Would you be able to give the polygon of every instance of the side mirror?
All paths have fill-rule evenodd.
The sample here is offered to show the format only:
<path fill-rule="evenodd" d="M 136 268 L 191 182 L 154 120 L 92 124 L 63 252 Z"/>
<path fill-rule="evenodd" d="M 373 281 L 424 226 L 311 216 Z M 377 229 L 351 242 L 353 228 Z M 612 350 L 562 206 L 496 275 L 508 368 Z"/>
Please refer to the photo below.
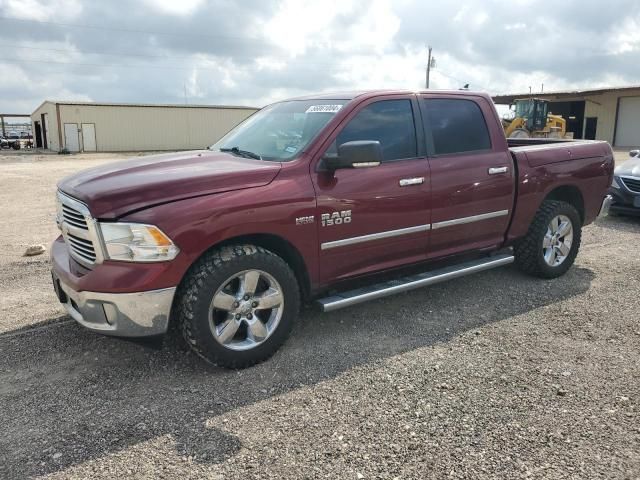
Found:
<path fill-rule="evenodd" d="M 640 156 L 640 150 L 632 150 L 629 152 L 629 156 L 632 157 Z"/>
<path fill-rule="evenodd" d="M 344 143 L 338 146 L 338 155 L 334 157 L 326 157 L 323 159 L 324 167 L 331 171 L 339 169 L 350 168 L 365 168 L 379 166 L 383 159 L 383 155 L 382 148 L 379 141 L 362 140 L 364 141 L 353 141 Z"/>

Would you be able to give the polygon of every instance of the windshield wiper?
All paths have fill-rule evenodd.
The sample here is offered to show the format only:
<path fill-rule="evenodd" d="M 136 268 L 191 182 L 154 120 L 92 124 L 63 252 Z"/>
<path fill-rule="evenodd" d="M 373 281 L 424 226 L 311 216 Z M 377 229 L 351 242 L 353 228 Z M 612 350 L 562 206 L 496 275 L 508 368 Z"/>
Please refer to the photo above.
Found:
<path fill-rule="evenodd" d="M 261 156 L 253 152 L 245 150 L 242 150 L 237 147 L 225 148 L 218 149 L 222 152 L 230 152 L 234 154 L 258 160 L 262 160 Z"/>

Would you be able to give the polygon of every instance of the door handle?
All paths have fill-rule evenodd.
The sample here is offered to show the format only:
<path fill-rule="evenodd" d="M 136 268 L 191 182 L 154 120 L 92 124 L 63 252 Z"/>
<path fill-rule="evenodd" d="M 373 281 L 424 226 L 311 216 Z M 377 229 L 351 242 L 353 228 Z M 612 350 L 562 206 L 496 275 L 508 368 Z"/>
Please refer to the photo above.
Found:
<path fill-rule="evenodd" d="M 504 166 L 502 167 L 490 167 L 488 170 L 488 174 L 491 175 L 506 173 L 509 171 L 508 167 Z"/>
<path fill-rule="evenodd" d="M 425 179 L 424 177 L 417 177 L 413 178 L 408 178 L 399 180 L 399 185 L 402 187 L 414 185 L 419 185 L 424 183 Z"/>

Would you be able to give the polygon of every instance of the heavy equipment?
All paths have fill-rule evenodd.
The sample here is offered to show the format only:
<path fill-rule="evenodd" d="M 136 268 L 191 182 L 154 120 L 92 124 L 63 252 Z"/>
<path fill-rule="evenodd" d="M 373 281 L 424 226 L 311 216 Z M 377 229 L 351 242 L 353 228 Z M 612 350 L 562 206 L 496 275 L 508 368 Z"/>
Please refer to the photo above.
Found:
<path fill-rule="evenodd" d="M 515 100 L 515 116 L 512 120 L 504 119 L 502 121 L 506 138 L 526 138 L 530 137 L 541 138 L 565 138 L 567 134 L 566 129 L 566 121 L 561 115 L 554 115 L 549 112 L 549 102 L 546 100 L 534 98 Z"/>

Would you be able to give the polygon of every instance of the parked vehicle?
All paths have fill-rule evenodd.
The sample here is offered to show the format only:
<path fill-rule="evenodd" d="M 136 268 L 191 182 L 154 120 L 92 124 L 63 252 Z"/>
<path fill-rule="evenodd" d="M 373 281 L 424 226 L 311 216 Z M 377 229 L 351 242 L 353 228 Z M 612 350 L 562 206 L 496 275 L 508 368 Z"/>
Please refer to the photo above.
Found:
<path fill-rule="evenodd" d="M 315 301 L 325 312 L 514 262 L 523 270 L 542 279 L 562 276 L 574 262 L 581 242 L 581 228 L 607 209 L 614 164 L 612 150 L 606 142 L 539 139 L 506 139 L 490 96 L 466 91 L 437 92 L 375 91 L 354 94 L 310 96 L 272 104 L 247 119 L 208 150 L 141 157 L 81 172 L 59 182 L 57 195 L 60 236 L 52 245 L 53 279 L 60 300 L 79 323 L 98 333 L 131 337 L 164 334 L 173 322 L 197 354 L 223 367 L 242 368 L 268 358 L 282 345 L 292 328 L 302 301 Z M 421 264 L 425 273 L 414 273 Z"/>
<path fill-rule="evenodd" d="M 26 148 L 33 142 L 29 138 L 25 136 L 23 137 L 20 133 L 16 132 L 11 132 L 7 134 L 6 140 L 8 147 L 18 151 L 22 148 Z"/>
<path fill-rule="evenodd" d="M 562 116 L 549 113 L 549 101 L 541 99 L 530 98 L 515 101 L 515 116 L 512 120 L 503 119 L 502 122 L 506 137 L 512 138 L 527 138 L 531 137 L 558 138 L 563 138 L 567 135 L 566 128 L 566 121 Z"/>
<path fill-rule="evenodd" d="M 612 196 L 613 200 L 610 208 L 612 213 L 632 215 L 640 215 L 640 150 L 632 150 L 629 154 L 631 159 L 619 166 L 615 168 L 613 181 L 609 192 Z"/>
<path fill-rule="evenodd" d="M 11 148 L 9 142 L 5 137 L 1 136 L 0 137 L 0 148 L 3 149 L 7 149 Z"/>

